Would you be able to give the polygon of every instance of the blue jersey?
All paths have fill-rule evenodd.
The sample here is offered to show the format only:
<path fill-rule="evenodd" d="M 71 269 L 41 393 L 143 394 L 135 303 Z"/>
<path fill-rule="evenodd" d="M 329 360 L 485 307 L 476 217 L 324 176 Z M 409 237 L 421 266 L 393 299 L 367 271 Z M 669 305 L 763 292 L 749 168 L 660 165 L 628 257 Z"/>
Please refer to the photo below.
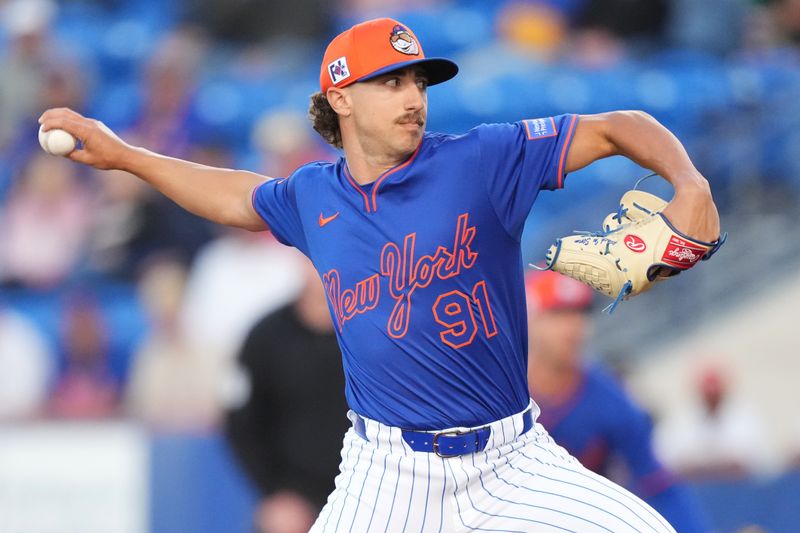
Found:
<path fill-rule="evenodd" d="M 562 187 L 567 154 L 578 119 L 574 114 L 507 124 L 481 125 L 460 136 L 426 133 L 414 154 L 405 162 L 383 173 L 374 183 L 362 187 L 352 178 L 344 158 L 335 163 L 311 163 L 300 168 L 288 178 L 265 181 L 253 194 L 253 205 L 280 241 L 296 247 L 309 257 L 322 277 L 343 358 L 348 405 L 357 413 L 388 425 L 412 429 L 434 429 L 485 424 L 523 410 L 529 403 L 527 384 L 527 323 L 520 238 L 526 218 L 540 190 Z"/>
<path fill-rule="evenodd" d="M 598 365 L 585 368 L 579 385 L 569 396 L 558 403 L 552 403 L 541 397 L 535 398 L 542 409 L 539 421 L 556 441 L 590 470 L 606 475 L 612 461 L 622 460 L 630 477 L 628 487 L 659 511 L 678 531 L 690 533 L 709 531 L 708 527 L 697 503 L 661 464 L 653 454 L 651 422 L 648 415 L 633 403 L 615 378 Z"/>

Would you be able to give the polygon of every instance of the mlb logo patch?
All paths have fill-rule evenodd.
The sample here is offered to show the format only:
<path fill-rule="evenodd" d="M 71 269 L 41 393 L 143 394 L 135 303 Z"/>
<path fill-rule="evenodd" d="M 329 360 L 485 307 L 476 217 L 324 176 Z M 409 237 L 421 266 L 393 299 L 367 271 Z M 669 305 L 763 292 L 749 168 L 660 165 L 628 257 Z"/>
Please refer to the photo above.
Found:
<path fill-rule="evenodd" d="M 557 135 L 557 129 L 553 118 L 538 118 L 536 119 L 528 119 L 523 121 L 524 127 L 525 125 L 528 140 L 534 140 L 551 137 Z"/>
<path fill-rule="evenodd" d="M 351 76 L 347 63 L 346 57 L 343 56 L 330 63 L 328 67 L 329 74 L 333 84 L 335 85 Z"/>

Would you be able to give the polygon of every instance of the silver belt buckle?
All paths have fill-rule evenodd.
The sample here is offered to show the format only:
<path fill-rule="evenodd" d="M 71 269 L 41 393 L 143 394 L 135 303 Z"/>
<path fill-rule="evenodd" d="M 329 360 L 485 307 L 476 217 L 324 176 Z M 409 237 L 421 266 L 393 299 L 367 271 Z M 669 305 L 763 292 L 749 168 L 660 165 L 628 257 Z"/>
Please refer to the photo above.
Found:
<path fill-rule="evenodd" d="M 451 431 L 447 431 L 441 432 L 434 434 L 432 444 L 432 449 L 435 454 L 436 455 L 442 458 L 449 458 L 458 456 L 464 454 L 458 453 L 449 454 L 441 452 L 439 443 L 438 441 L 440 437 L 445 436 L 458 436 L 465 435 L 476 432 L 478 430 L 468 430 L 464 431 L 458 430 L 453 430 Z"/>

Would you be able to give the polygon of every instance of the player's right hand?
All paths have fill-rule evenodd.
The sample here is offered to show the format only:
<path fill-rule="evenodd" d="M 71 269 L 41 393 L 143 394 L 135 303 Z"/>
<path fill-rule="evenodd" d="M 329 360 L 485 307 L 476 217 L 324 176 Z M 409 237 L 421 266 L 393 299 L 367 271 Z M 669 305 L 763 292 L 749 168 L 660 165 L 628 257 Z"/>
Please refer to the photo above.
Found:
<path fill-rule="evenodd" d="M 87 118 L 68 108 L 55 108 L 45 111 L 39 119 L 40 124 L 45 131 L 53 129 L 63 129 L 78 139 L 81 144 L 78 149 L 72 151 L 67 157 L 74 161 L 92 166 L 101 170 L 116 169 L 121 169 L 126 157 L 134 148 L 126 143 L 100 121 Z"/>

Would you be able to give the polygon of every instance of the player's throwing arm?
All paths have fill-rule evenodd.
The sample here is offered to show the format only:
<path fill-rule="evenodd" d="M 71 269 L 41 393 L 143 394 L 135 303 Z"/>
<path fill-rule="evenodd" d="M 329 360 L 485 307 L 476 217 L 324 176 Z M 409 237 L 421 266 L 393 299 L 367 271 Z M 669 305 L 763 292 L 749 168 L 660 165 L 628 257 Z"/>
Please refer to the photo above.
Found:
<path fill-rule="evenodd" d="M 250 200 L 251 191 L 268 178 L 250 172 L 215 168 L 164 156 L 127 144 L 100 121 L 87 118 L 68 108 L 49 109 L 38 119 L 44 133 L 53 130 L 64 130 L 79 141 L 78 146 L 66 155 L 69 159 L 103 170 L 115 169 L 129 172 L 144 180 L 188 211 L 217 223 L 256 231 L 267 229 L 264 222 L 253 209 Z"/>

